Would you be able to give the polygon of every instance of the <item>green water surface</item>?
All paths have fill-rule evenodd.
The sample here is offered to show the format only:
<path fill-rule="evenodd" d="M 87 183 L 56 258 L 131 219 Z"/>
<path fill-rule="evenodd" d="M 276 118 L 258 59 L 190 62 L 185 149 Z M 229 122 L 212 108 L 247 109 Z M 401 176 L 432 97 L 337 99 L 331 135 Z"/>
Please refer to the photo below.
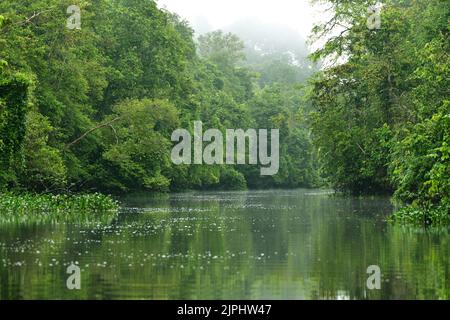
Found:
<path fill-rule="evenodd" d="M 347 198 L 332 196 L 327 192 L 314 190 L 288 191 L 204 192 L 177 194 L 155 197 L 143 195 L 125 198 L 121 214 L 113 223 L 86 226 L 80 225 L 0 225 L 0 299 L 281 299 L 450 299 L 449 228 L 421 229 L 389 225 L 385 219 L 393 211 L 388 198 Z M 69 290 L 66 285 L 68 266 L 73 262 L 81 268 L 81 290 Z M 380 266 L 381 274 L 381 290 L 367 290 L 367 268 L 372 265 Z"/>

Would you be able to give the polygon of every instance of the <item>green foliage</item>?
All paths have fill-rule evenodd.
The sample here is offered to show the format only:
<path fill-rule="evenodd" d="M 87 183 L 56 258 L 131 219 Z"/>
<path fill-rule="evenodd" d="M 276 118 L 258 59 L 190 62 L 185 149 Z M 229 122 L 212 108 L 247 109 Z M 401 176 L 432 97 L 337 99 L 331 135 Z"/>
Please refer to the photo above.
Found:
<path fill-rule="evenodd" d="M 394 148 L 395 152 L 392 156 L 393 160 L 391 164 L 393 180 L 397 187 L 396 195 L 399 199 L 410 202 L 417 200 L 421 203 L 426 204 L 437 204 L 443 201 L 448 201 L 450 194 L 450 150 L 449 146 L 450 140 L 450 114 L 437 113 L 431 118 L 413 127 L 400 142 L 396 144 Z"/>
<path fill-rule="evenodd" d="M 441 218 L 449 207 L 450 181 L 449 143 L 450 85 L 448 76 L 450 65 L 449 55 L 450 49 L 448 17 L 450 13 L 450 2 L 435 0 L 405 1 L 383 1 L 381 30 L 370 30 L 366 25 L 367 9 L 374 1 L 347 1 L 327 0 L 334 11 L 334 16 L 329 22 L 315 27 L 314 33 L 317 38 L 329 33 L 337 26 L 344 27 L 343 31 L 328 39 L 326 45 L 311 56 L 315 59 L 324 59 L 330 61 L 337 57 L 345 60 L 326 69 L 315 79 L 311 97 L 313 107 L 312 120 L 313 139 L 319 150 L 322 171 L 333 187 L 354 193 L 395 192 L 395 198 L 414 206 L 400 211 L 398 217 L 412 217 L 416 215 L 419 220 L 441 221 L 432 217 L 436 211 Z M 424 210 L 421 214 L 417 213 L 420 207 Z"/>
<path fill-rule="evenodd" d="M 36 192 L 96 191 L 113 192 L 144 191 L 166 191 L 200 188 L 243 189 L 247 187 L 292 187 L 313 185 L 316 177 L 309 132 L 305 124 L 305 103 L 300 97 L 304 93 L 295 85 L 305 77 L 298 77 L 301 67 L 278 53 L 259 65 L 243 63 L 246 55 L 243 41 L 233 34 L 218 31 L 203 35 L 195 44 L 192 28 L 176 15 L 158 8 L 155 1 L 126 0 L 85 0 L 76 2 L 51 0 L 0 2 L 0 72 L 0 148 L 2 156 L 0 186 Z M 193 120 L 201 120 L 207 128 L 229 129 L 240 128 L 282 128 L 283 142 L 281 172 L 277 177 L 262 179 L 257 168 L 246 166 L 229 167 L 211 166 L 174 166 L 169 157 L 173 144 L 170 140 L 172 131 L 181 127 L 192 130 Z M 77 4 L 81 10 L 81 30 L 66 29 L 67 6 Z M 258 78 L 259 73 L 265 78 L 262 82 Z"/>
<path fill-rule="evenodd" d="M 171 169 L 170 150 L 172 145 L 169 139 L 173 131 L 179 126 L 178 113 L 174 106 L 167 101 L 160 100 L 156 101 L 146 100 L 127 100 L 113 107 L 114 114 L 108 119 L 117 119 L 117 121 L 111 124 L 111 129 L 106 140 L 108 144 L 102 157 L 111 164 L 116 175 L 109 178 L 108 182 L 121 186 L 124 191 L 128 188 L 143 189 L 154 191 L 167 191 L 170 185 L 170 180 L 163 175 Z"/>
<path fill-rule="evenodd" d="M 243 51 L 245 47 L 244 43 L 235 35 L 231 33 L 224 34 L 221 30 L 208 33 L 199 37 L 198 42 L 198 48 L 200 56 L 208 60 L 225 69 L 235 66 L 238 63 L 245 59 L 245 55 Z"/>
<path fill-rule="evenodd" d="M 220 188 L 224 190 L 246 190 L 247 188 L 247 183 L 245 178 L 243 174 L 235 170 L 231 169 L 224 169 L 221 171 L 220 180 Z"/>
<path fill-rule="evenodd" d="M 48 145 L 48 140 L 49 136 L 54 130 L 48 119 L 39 113 L 32 111 L 27 114 L 26 125 L 26 130 L 24 145 L 24 167 L 17 170 L 20 184 L 26 186 L 28 190 L 43 191 L 54 191 L 64 187 L 66 183 L 67 172 L 59 150 Z"/>
<path fill-rule="evenodd" d="M 26 127 L 25 119 L 28 108 L 28 98 L 29 88 L 32 82 L 26 75 L 18 73 L 12 76 L 8 76 L 2 73 L 0 76 L 0 187 L 6 183 L 12 182 L 14 179 L 12 169 L 14 161 L 18 161 L 18 155 L 21 150 L 25 135 Z"/>
<path fill-rule="evenodd" d="M 307 109 L 306 103 L 303 99 L 304 93 L 304 87 L 291 86 L 284 84 L 275 84 L 271 86 L 267 86 L 256 94 L 254 98 L 250 101 L 250 108 L 252 116 L 255 119 L 256 127 L 263 128 L 280 129 L 280 169 L 278 174 L 272 177 L 260 178 L 258 172 L 249 168 L 249 186 L 258 188 L 265 187 L 282 187 L 286 188 L 309 187 L 316 186 L 318 182 L 317 171 L 314 163 L 315 161 L 314 152 L 306 119 Z"/>

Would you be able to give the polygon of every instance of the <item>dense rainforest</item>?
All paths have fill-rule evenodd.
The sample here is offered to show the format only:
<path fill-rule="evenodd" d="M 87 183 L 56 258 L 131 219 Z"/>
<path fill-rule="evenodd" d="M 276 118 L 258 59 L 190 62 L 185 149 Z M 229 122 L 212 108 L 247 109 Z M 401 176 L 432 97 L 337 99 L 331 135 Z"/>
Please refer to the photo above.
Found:
<path fill-rule="evenodd" d="M 267 39 L 262 35 L 248 34 L 243 40 L 229 31 L 212 31 L 196 38 L 189 24 L 176 15 L 158 7 L 153 0 L 94 0 L 76 1 L 81 10 L 81 28 L 67 29 L 67 9 L 74 1 L 46 0 L 19 0 L 0 2 L 0 189 L 53 193 L 84 191 L 119 192 L 200 189 L 288 188 L 326 186 L 354 194 L 393 194 L 396 200 L 412 205 L 405 216 L 422 214 L 424 219 L 432 219 L 430 211 L 448 219 L 450 204 L 450 132 L 449 39 L 450 0 L 382 0 L 380 28 L 372 29 L 367 27 L 368 9 L 375 1 L 316 0 L 328 9 L 329 19 L 313 29 L 312 40 L 325 43 L 310 55 L 311 62 L 304 59 L 308 53 L 301 45 L 277 50 L 259 39 Z M 171 134 L 177 128 L 192 128 L 194 120 L 201 120 L 208 128 L 275 128 L 280 129 L 280 170 L 276 176 L 261 177 L 257 166 L 226 166 L 174 165 L 170 160 Z M 244 28 L 242 24 L 233 27 L 232 31 Z"/>
<path fill-rule="evenodd" d="M 426 222 L 448 220 L 450 212 L 450 33 L 450 0 L 399 0 L 382 2 L 379 28 L 374 29 L 368 28 L 368 8 L 372 1 L 351 1 L 329 0 L 325 3 L 333 13 L 327 22 L 314 28 L 313 37 L 320 38 L 325 34 L 330 35 L 326 44 L 312 55 L 313 59 L 325 59 L 330 65 L 313 80 L 310 99 L 313 111 L 310 115 L 314 144 L 318 151 L 318 158 L 321 163 L 322 175 L 327 177 L 334 188 L 355 193 L 393 193 L 395 200 L 413 205 L 398 216 L 407 220 L 418 215 Z"/>
<path fill-rule="evenodd" d="M 234 35 L 220 31 L 208 33 L 194 40 L 194 32 L 187 23 L 172 13 L 159 9 L 154 1 L 129 0 L 117 1 L 104 0 L 79 2 L 81 13 L 81 29 L 66 29 L 67 9 L 71 1 L 4 1 L 0 4 L 1 20 L 0 38 L 1 75 L 0 148 L 2 152 L 0 186 L 43 192 L 91 190 L 118 192 L 142 190 L 163 191 L 197 188 L 240 189 L 244 188 L 313 186 L 318 180 L 314 168 L 312 145 L 306 123 L 306 110 L 303 95 L 304 89 L 292 75 L 301 74 L 302 68 L 291 63 L 291 57 L 281 52 L 271 52 L 267 60 L 281 65 L 290 72 L 280 81 L 261 81 L 260 73 L 246 59 L 244 42 Z M 248 166 L 175 166 L 170 160 L 171 134 L 177 128 L 192 128 L 194 120 L 201 120 L 205 127 L 223 130 L 230 128 L 279 128 L 281 132 L 280 172 L 277 176 L 260 178 L 259 169 Z"/>

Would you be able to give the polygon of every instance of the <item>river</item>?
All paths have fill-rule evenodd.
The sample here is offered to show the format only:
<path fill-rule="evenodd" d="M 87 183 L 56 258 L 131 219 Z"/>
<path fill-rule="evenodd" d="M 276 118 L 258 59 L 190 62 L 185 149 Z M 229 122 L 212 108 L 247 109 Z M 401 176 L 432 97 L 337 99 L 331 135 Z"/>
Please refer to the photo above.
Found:
<path fill-rule="evenodd" d="M 390 225 L 385 219 L 393 210 L 388 198 L 343 198 L 321 190 L 223 192 L 196 192 L 155 196 L 135 195 L 123 199 L 124 207 L 116 220 L 106 225 L 0 225 L 0 299 L 446 299 L 450 297 L 449 240 L 449 229 L 422 229 Z M 67 267 L 72 263 L 80 267 L 80 290 L 69 290 L 65 284 L 68 278 Z M 370 290 L 367 286 L 368 266 L 379 266 L 381 273 L 381 288 Z"/>

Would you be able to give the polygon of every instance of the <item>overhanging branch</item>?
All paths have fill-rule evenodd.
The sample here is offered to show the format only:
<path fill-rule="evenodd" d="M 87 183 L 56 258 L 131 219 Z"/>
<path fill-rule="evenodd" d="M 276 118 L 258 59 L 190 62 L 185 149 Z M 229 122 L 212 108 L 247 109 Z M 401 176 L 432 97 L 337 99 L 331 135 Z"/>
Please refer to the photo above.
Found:
<path fill-rule="evenodd" d="M 74 145 L 78 143 L 91 133 L 97 130 L 106 127 L 111 127 L 116 137 L 116 141 L 118 142 L 118 139 L 116 131 L 112 125 L 115 122 L 123 118 L 121 117 L 117 117 L 105 123 L 100 124 L 97 126 L 89 130 L 79 137 L 70 143 L 66 145 L 65 149 L 67 150 Z"/>

